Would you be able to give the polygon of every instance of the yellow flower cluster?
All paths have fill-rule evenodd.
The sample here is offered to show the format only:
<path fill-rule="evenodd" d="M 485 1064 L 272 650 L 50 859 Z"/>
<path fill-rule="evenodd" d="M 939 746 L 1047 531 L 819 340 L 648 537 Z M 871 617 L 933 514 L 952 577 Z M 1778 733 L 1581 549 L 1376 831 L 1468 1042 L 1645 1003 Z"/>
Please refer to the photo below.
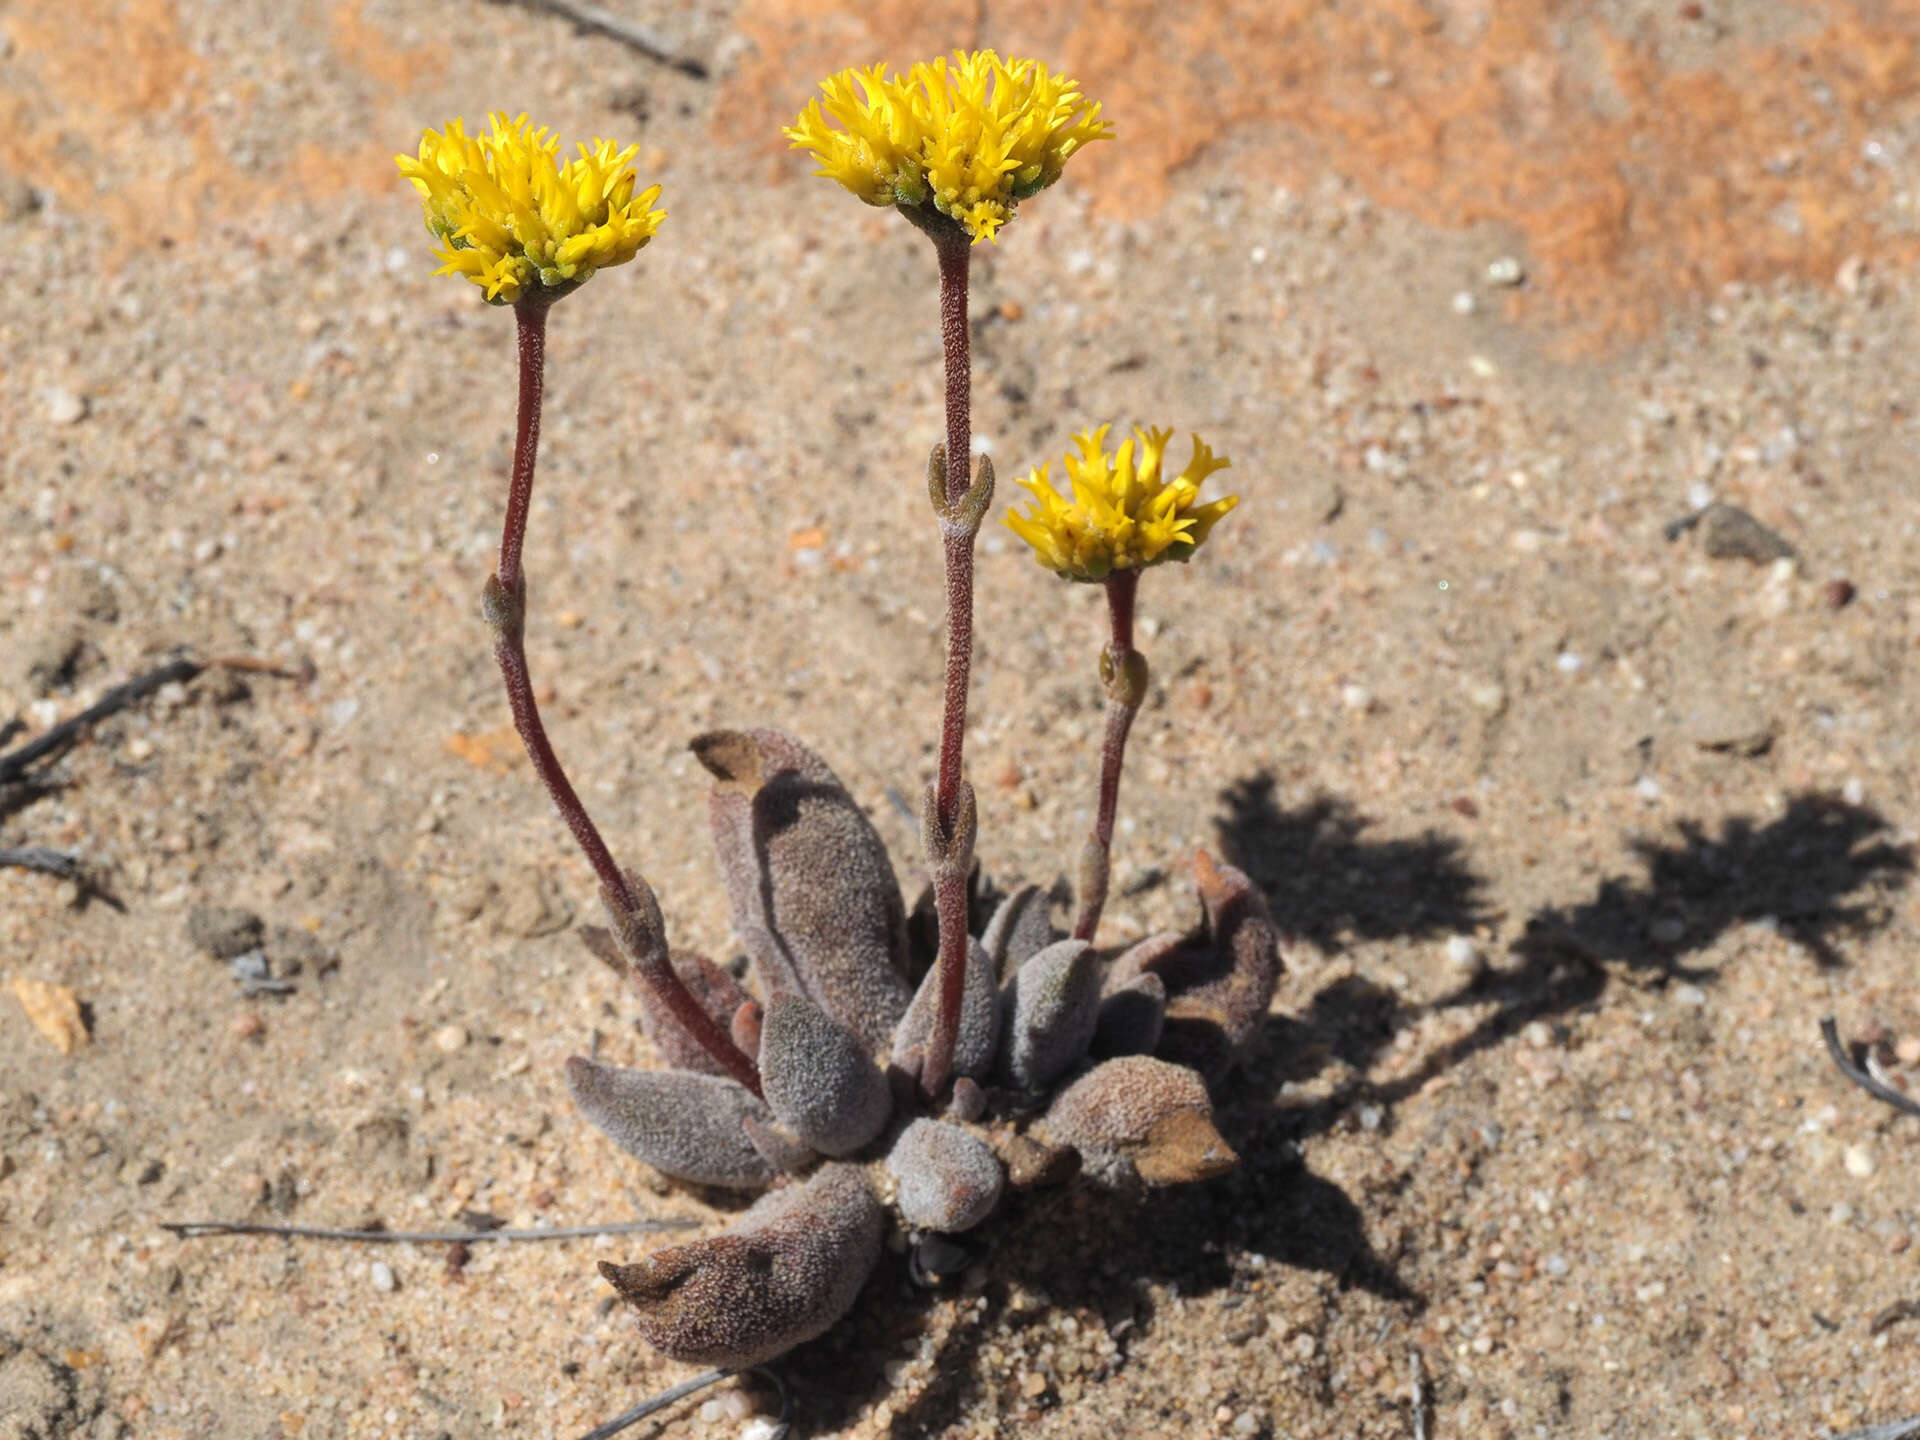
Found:
<path fill-rule="evenodd" d="M 489 302 L 510 304 L 536 283 L 547 288 L 578 285 L 600 268 L 626 263 L 652 238 L 665 214 L 650 208 L 661 192 L 656 184 L 635 196 L 634 145 L 621 150 L 602 140 L 580 145 L 578 157 L 561 166 L 555 159 L 560 140 L 544 128 L 531 130 L 525 113 L 509 122 L 503 111 L 493 113 L 488 134 L 469 137 L 457 118 L 442 132 L 424 131 L 417 157 L 395 156 L 397 166 L 421 194 L 428 229 L 443 242 L 436 252 L 444 264 L 438 274 L 461 274 L 483 289 Z"/>
<path fill-rule="evenodd" d="M 1063 460 L 1071 482 L 1072 500 L 1061 497 L 1049 482 L 1046 464 L 1019 482 L 1034 496 L 1035 506 L 1024 514 L 1009 510 L 1005 523 L 1032 547 L 1040 564 L 1074 580 L 1101 581 L 1114 571 L 1186 559 L 1205 541 L 1215 523 L 1238 503 L 1237 495 L 1198 505 L 1199 488 L 1208 475 L 1228 467 L 1231 461 L 1217 457 L 1196 434 L 1193 455 L 1183 473 L 1163 481 L 1161 460 L 1172 430 L 1138 429 L 1112 453 L 1104 449 L 1107 426 L 1075 435 L 1079 453 Z"/>
<path fill-rule="evenodd" d="M 786 133 L 794 148 L 811 150 L 821 164 L 816 173 L 833 179 L 871 205 L 933 208 L 962 225 L 975 240 L 992 239 L 1018 203 L 1057 181 L 1067 160 L 1088 142 L 1111 138 L 1112 127 L 1099 119 L 1100 105 L 1086 100 L 1076 83 L 1029 59 L 1002 60 L 994 51 L 976 51 L 914 65 L 906 75 L 888 78 L 885 65 L 841 71 L 822 82 L 823 97 L 811 101 Z"/>

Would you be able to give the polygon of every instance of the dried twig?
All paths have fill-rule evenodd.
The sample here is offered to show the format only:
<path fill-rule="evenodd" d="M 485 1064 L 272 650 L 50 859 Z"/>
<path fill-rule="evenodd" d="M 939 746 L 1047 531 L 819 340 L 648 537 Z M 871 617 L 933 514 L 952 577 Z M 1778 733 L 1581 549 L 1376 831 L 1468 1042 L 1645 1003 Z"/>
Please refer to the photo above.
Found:
<path fill-rule="evenodd" d="M 1428 1440 L 1428 1404 L 1425 1382 L 1423 1358 L 1417 1347 L 1410 1350 L 1409 1358 L 1411 1415 L 1413 1430 L 1413 1440 Z"/>
<path fill-rule="evenodd" d="M 666 38 L 614 15 L 596 6 L 573 0 L 514 0 L 526 8 L 548 12 L 567 20 L 583 33 L 594 34 L 614 40 L 663 65 L 698 79 L 708 79 L 709 71 L 704 62 L 677 52 Z"/>
<path fill-rule="evenodd" d="M 231 655 L 202 660 L 181 656 L 106 692 L 97 702 L 13 751 L 0 756 L 0 785 L 21 780 L 30 767 L 64 752 L 98 722 L 130 706 L 170 683 L 187 683 L 208 669 L 217 668 L 265 674 L 310 683 L 316 673 L 310 659 L 292 667 L 255 656 Z"/>
<path fill-rule="evenodd" d="M 664 1408 L 725 1379 L 735 1372 L 722 1369 L 713 1369 L 651 1397 L 638 1405 L 587 1433 L 580 1440 L 606 1440 Z"/>
<path fill-rule="evenodd" d="M 103 876 L 77 855 L 42 846 L 0 847 L 0 868 L 16 868 L 45 874 L 73 882 L 83 897 L 100 899 L 116 910 L 125 911 L 124 903 L 107 889 Z"/>
<path fill-rule="evenodd" d="M 745 1372 L 717 1369 L 706 1372 L 656 1395 L 589 1432 L 580 1440 L 606 1440 L 671 1404 L 738 1373 L 755 1374 L 772 1383 L 780 1397 L 780 1413 L 772 1440 L 783 1440 L 788 1431 L 791 1405 L 788 1389 L 778 1373 L 769 1368 L 762 1367 Z"/>
<path fill-rule="evenodd" d="M 1903 1420 L 1884 1425 L 1869 1427 L 1848 1432 L 1832 1438 L 1835 1440 L 1920 1440 L 1920 1414 Z"/>
<path fill-rule="evenodd" d="M 99 721 L 131 705 L 169 683 L 190 681 L 206 668 L 204 662 L 181 657 L 110 690 L 91 706 L 17 749 L 0 757 L 0 785 L 21 778 L 32 765 L 63 752 Z"/>
<path fill-rule="evenodd" d="M 0 848 L 0 868 L 18 868 L 47 874 L 62 878 L 81 878 L 84 874 L 84 867 L 78 856 L 41 846 Z"/>
<path fill-rule="evenodd" d="M 1920 1102 L 1885 1084 L 1854 1061 L 1840 1040 L 1834 1018 L 1828 1015 L 1819 1024 L 1829 1053 L 1836 1067 L 1847 1078 L 1880 1100 L 1909 1115 L 1920 1116 Z"/>
<path fill-rule="evenodd" d="M 1875 1315 L 1869 1325 L 1869 1335 L 1876 1335 L 1904 1320 L 1920 1320 L 1920 1299 L 1905 1299 L 1892 1304 Z"/>
<path fill-rule="evenodd" d="M 536 1242 L 696 1228 L 698 1221 L 669 1218 L 586 1226 L 514 1230 L 506 1229 L 428 1232 L 286 1226 L 240 1222 L 203 1221 L 193 1222 L 162 1222 L 160 1227 L 185 1239 L 230 1235 L 262 1235 L 382 1243 L 475 1243 L 493 1241 Z"/>

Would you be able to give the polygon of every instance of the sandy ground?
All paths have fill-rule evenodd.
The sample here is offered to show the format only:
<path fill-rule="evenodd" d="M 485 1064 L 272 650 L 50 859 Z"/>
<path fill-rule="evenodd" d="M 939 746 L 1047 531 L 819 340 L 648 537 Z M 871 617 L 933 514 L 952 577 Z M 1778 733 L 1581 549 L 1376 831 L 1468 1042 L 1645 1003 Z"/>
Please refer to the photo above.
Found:
<path fill-rule="evenodd" d="M 940 422 L 932 256 L 907 225 L 858 206 L 767 142 L 825 67 L 985 40 L 1059 59 L 1105 99 L 1121 134 L 1028 208 L 976 268 L 977 428 L 1008 478 L 1102 420 L 1201 430 L 1244 500 L 1197 564 L 1149 576 L 1141 601 L 1156 686 L 1135 733 L 1107 941 L 1186 918 L 1191 851 L 1212 846 L 1255 874 L 1293 938 L 1262 1057 L 1221 1109 L 1239 1172 L 1141 1205 L 1059 1194 L 1011 1205 L 957 1293 L 927 1297 L 890 1256 L 845 1324 L 786 1362 L 804 1435 L 1407 1437 L 1409 1357 L 1424 1357 L 1432 1436 L 1809 1437 L 1920 1413 L 1920 1262 L 1920 1126 L 1841 1081 L 1819 1048 L 1818 1017 L 1920 1037 L 1913 865 L 1920 575 L 1913 495 L 1920 11 L 1912 3 L 1187 5 L 996 17 L 965 7 L 619 4 L 711 68 L 696 79 L 532 10 L 476 2 L 0 3 L 0 240 L 9 279 L 0 312 L 0 720 L 19 744 L 177 650 L 313 665 L 311 681 L 213 671 L 114 717 L 28 788 L 0 792 L 0 842 L 80 853 L 111 898 L 0 869 L 0 973 L 71 988 L 92 1041 L 64 1056 L 0 993 L 0 1437 L 571 1436 L 684 1374 L 641 1346 L 593 1269 L 652 1240 L 444 1249 L 171 1238 L 157 1222 L 199 1216 L 418 1229 L 477 1210 L 522 1225 L 722 1213 L 639 1172 L 570 1110 L 559 1062 L 582 1048 L 645 1064 L 626 997 L 568 932 L 594 913 L 593 886 L 516 752 L 478 618 L 512 427 L 511 320 L 430 270 L 416 205 L 386 158 L 449 115 L 524 107 L 569 134 L 637 137 L 671 216 L 653 247 L 555 312 L 528 641 L 558 744 L 621 853 L 653 878 L 680 943 L 731 953 L 688 735 L 719 724 L 779 722 L 832 759 L 918 886 L 906 797 L 928 779 L 940 649 L 938 556 L 918 476 Z M 992 873 L 1050 881 L 1069 870 L 1091 803 L 1100 612 L 988 531 L 970 767 Z M 204 905 L 252 911 L 292 994 L 252 997 L 188 933 Z M 1798 555 L 1757 564 L 1667 528 L 1713 499 L 1744 507 Z M 758 1383 L 636 1434 L 733 1436 L 775 1403 Z"/>

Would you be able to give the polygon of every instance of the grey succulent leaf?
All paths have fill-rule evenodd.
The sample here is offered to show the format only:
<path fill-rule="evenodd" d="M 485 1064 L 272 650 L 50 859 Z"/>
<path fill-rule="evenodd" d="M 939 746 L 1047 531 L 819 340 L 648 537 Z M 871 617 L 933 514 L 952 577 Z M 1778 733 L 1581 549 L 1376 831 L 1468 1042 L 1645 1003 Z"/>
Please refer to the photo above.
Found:
<path fill-rule="evenodd" d="M 1245 1056 L 1261 1031 L 1281 970 L 1277 931 L 1262 893 L 1240 869 L 1213 861 L 1203 850 L 1195 858 L 1196 881 L 1205 917 L 1199 932 L 1187 937 L 1156 936 L 1133 947 L 1115 962 L 1108 979 L 1108 994 L 1143 974 L 1157 974 L 1166 986 L 1167 998 L 1163 1035 L 1155 1053 L 1198 1070 L 1214 1084 Z"/>
<path fill-rule="evenodd" d="M 1106 1186 L 1124 1185 L 1136 1179 L 1157 1186 L 1207 1179 L 1232 1169 L 1239 1159 L 1213 1126 L 1211 1104 L 1205 1080 L 1196 1072 L 1150 1056 L 1134 1055 L 1103 1061 L 1057 1095 L 1043 1117 L 1047 1138 L 1079 1150 L 1086 1174 Z"/>
<path fill-rule="evenodd" d="M 849 1310 L 881 1254 L 885 1213 L 859 1167 L 831 1162 L 803 1184 L 775 1190 L 758 1201 L 726 1232 L 689 1244 L 665 1247 L 631 1266 L 601 1262 L 601 1273 L 634 1309 L 641 1336 L 669 1358 L 688 1364 L 736 1369 L 762 1364 L 825 1332 Z"/>
<path fill-rule="evenodd" d="M 770 1124 L 774 1116 L 758 1098 L 732 1079 L 678 1070 L 635 1070 L 571 1056 L 566 1063 L 566 1082 L 576 1105 L 587 1118 L 621 1148 L 669 1176 L 692 1183 L 737 1189 L 755 1189 L 769 1183 L 777 1172 L 746 1136 L 742 1123 L 749 1118 Z"/>
<path fill-rule="evenodd" d="M 851 1154 L 874 1139 L 888 1123 L 893 1099 L 884 1075 L 856 1034 L 807 998 L 791 992 L 776 992 L 767 1004 L 762 1025 L 759 1061 L 764 1094 L 773 1114 L 810 1147 L 837 1158 Z"/>
<path fill-rule="evenodd" d="M 1019 1089 L 1037 1092 L 1064 1074 L 1084 1057 L 1094 1034 L 1098 1013 L 1102 977 L 1099 959 L 1085 941 L 1071 939 L 1055 942 L 1028 959 L 1002 987 L 1001 1002 L 1003 1040 L 996 1069 L 1001 1078 Z"/>
<path fill-rule="evenodd" d="M 999 1011 L 994 967 L 978 941 L 970 941 L 962 994 L 961 1014 L 952 1063 L 952 1074 L 971 1079 L 984 1079 L 991 1069 L 999 1036 Z M 927 973 L 894 1032 L 891 1047 L 890 1069 L 917 1077 L 939 1000 L 939 973 L 937 967 Z"/>
<path fill-rule="evenodd" d="M 788 989 L 805 995 L 858 1034 L 871 1052 L 883 1045 L 908 1004 L 906 912 L 887 852 L 875 828 L 825 762 L 797 740 L 775 729 L 703 733 L 691 743 L 696 756 L 715 778 L 708 809 L 733 923 L 768 994 Z"/>
<path fill-rule="evenodd" d="M 957 1233 L 973 1228 L 990 1216 L 1002 1193 L 1005 1177 L 999 1160 L 989 1146 L 959 1125 L 923 1118 L 910 1123 L 895 1141 L 887 1160 L 887 1169 L 896 1182 L 896 1204 L 905 1223 L 913 1229 Z"/>
<path fill-rule="evenodd" d="M 1060 938 L 1051 923 L 1049 895 L 1038 885 L 1024 885 L 1008 895 L 997 907 L 981 938 L 981 942 L 996 967 L 996 973 L 1004 980 L 1029 959 Z"/>

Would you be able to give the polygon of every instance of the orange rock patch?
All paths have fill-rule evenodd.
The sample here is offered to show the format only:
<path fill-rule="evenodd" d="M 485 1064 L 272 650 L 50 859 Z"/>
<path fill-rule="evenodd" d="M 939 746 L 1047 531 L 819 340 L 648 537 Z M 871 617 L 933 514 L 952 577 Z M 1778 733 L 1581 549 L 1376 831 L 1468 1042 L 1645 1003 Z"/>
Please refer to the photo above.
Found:
<path fill-rule="evenodd" d="M 1381 0 L 1335 6 L 1316 0 L 1215 0 L 1170 8 L 1147 0 L 1104 0 L 994 9 L 992 34 L 977 34 L 979 7 L 959 0 L 851 5 L 837 0 L 747 0 L 737 23 L 756 46 L 738 85 L 721 100 L 718 128 L 727 135 L 766 134 L 771 149 L 820 74 L 881 59 L 900 64 L 957 46 L 989 44 L 1061 65 L 1108 107 L 1119 142 L 1087 151 L 1068 174 L 1108 213 L 1136 215 L 1160 205 L 1174 173 L 1229 137 L 1241 141 L 1235 160 L 1267 179 L 1302 187 L 1330 169 L 1385 204 L 1439 226 L 1504 225 L 1517 232 L 1537 283 L 1516 298 L 1519 311 L 1590 340 L 1645 333 L 1673 301 L 1735 281 L 1787 275 L 1826 283 L 1846 259 L 1906 265 L 1920 248 L 1894 219 L 1894 176 L 1868 152 L 1868 142 L 1920 117 L 1920 0 L 1801 0 L 1773 5 L 1775 35 L 1746 41 L 1715 18 L 1745 24 L 1730 2 L 1664 9 L 1632 35 L 1563 0 Z"/>

